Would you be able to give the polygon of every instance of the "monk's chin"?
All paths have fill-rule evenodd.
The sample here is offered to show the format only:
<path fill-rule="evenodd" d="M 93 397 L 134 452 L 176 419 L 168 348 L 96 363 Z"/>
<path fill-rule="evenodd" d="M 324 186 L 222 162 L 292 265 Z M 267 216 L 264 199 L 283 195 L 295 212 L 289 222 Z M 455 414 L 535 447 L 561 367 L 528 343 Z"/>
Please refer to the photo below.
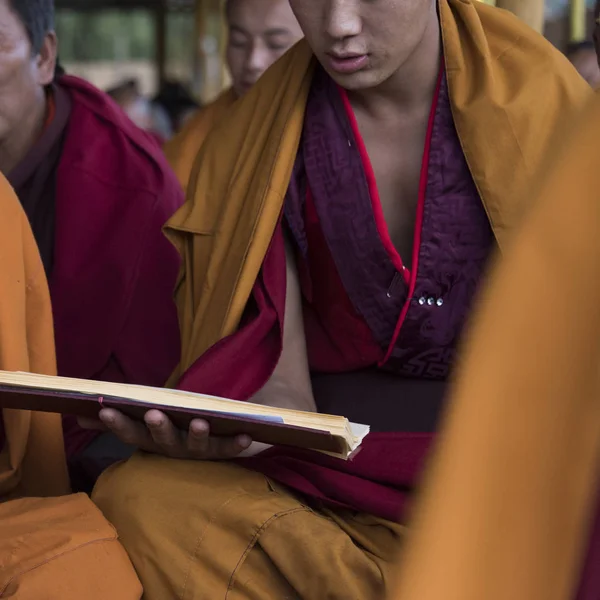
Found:
<path fill-rule="evenodd" d="M 347 90 L 352 91 L 366 90 L 371 88 L 375 88 L 382 84 L 385 80 L 385 77 L 373 70 L 369 69 L 365 69 L 349 74 L 339 73 L 325 66 L 324 68 L 331 77 L 338 85 Z"/>

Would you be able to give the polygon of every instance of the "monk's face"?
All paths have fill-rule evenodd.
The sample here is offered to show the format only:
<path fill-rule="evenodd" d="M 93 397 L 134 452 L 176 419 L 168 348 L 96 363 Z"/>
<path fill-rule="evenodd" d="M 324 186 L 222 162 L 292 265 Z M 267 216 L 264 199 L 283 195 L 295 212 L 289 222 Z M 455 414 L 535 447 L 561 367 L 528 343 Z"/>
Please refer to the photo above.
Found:
<path fill-rule="evenodd" d="M 411 56 L 423 38 L 428 25 L 435 14 L 431 0 L 289 0 L 309 44 L 316 56 L 330 76 L 341 86 L 351 90 L 365 89 L 378 86 L 395 74 Z"/>
<path fill-rule="evenodd" d="M 27 32 L 18 15 L 13 12 L 8 0 L 0 0 L 0 141 L 4 139 L 20 128 L 23 123 L 27 123 L 41 103 L 45 103 L 45 92 L 44 87 L 52 82 L 56 63 L 56 39 L 53 33 L 48 35 L 39 53 L 34 53 Z"/>
<path fill-rule="evenodd" d="M 234 91 L 241 96 L 252 87 L 264 72 L 283 54 L 302 37 L 302 33 L 287 0 L 229 0 L 228 13 L 229 34 L 227 52 L 227 60 L 231 75 Z"/>

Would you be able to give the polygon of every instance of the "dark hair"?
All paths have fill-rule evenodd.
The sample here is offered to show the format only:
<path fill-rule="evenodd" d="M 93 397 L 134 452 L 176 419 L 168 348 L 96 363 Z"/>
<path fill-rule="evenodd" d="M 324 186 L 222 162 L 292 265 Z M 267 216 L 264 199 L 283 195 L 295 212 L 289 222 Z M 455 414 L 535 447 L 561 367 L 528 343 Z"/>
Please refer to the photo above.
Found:
<path fill-rule="evenodd" d="M 13 10 L 19 17 L 26 29 L 32 45 L 33 53 L 38 54 L 42 47 L 45 38 L 48 33 L 54 30 L 54 0 L 10 0 L 10 4 Z"/>
<path fill-rule="evenodd" d="M 162 84 L 158 93 L 151 101 L 163 107 L 170 118 L 173 130 L 176 131 L 180 128 L 182 115 L 187 111 L 199 108 L 199 104 L 188 91 L 185 86 L 176 81 L 166 81 Z"/>
<path fill-rule="evenodd" d="M 129 78 L 124 80 L 105 90 L 106 93 L 114 99 L 118 101 L 122 98 L 126 96 L 136 95 L 140 95 L 139 85 L 137 80 L 133 78 Z"/>

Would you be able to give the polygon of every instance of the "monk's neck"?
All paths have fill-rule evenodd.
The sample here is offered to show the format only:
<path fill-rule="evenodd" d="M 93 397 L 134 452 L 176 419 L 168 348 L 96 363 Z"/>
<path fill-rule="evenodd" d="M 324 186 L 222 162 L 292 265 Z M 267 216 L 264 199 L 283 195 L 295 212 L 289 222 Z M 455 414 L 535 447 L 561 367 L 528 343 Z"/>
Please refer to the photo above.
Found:
<path fill-rule="evenodd" d="M 15 126 L 4 136 L 0 139 L 0 172 L 7 177 L 12 171 L 16 167 L 24 160 L 41 135 L 43 130 L 47 112 L 47 101 L 44 93 L 37 100 L 33 109 L 29 112 L 28 116 Z"/>
<path fill-rule="evenodd" d="M 430 21 L 419 43 L 400 68 L 383 83 L 376 87 L 360 90 L 348 91 L 348 96 L 353 107 L 373 119 L 383 121 L 392 120 L 397 116 L 409 114 L 414 111 L 420 111 L 424 105 L 430 106 L 436 86 L 439 74 L 442 53 L 440 28 L 437 13 L 433 12 Z"/>

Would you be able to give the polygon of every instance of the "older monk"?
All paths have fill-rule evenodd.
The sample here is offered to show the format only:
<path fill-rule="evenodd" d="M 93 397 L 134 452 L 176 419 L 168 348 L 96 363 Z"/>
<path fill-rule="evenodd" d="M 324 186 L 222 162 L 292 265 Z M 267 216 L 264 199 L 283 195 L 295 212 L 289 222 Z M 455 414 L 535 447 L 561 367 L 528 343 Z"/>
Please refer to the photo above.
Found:
<path fill-rule="evenodd" d="M 29 219 L 49 281 L 54 315 L 58 370 L 60 375 L 160 386 L 165 382 L 179 357 L 179 333 L 172 292 L 179 266 L 178 255 L 161 233 L 162 226 L 183 200 L 181 189 L 155 142 L 147 134 L 136 128 L 109 97 L 79 78 L 56 76 L 57 39 L 54 30 L 53 0 L 0 0 L 0 170 L 12 184 Z M 129 451 L 107 435 L 90 445 L 99 432 L 82 431 L 68 416 L 64 421 L 67 456 L 71 459 L 85 452 L 96 462 L 124 455 Z"/>

